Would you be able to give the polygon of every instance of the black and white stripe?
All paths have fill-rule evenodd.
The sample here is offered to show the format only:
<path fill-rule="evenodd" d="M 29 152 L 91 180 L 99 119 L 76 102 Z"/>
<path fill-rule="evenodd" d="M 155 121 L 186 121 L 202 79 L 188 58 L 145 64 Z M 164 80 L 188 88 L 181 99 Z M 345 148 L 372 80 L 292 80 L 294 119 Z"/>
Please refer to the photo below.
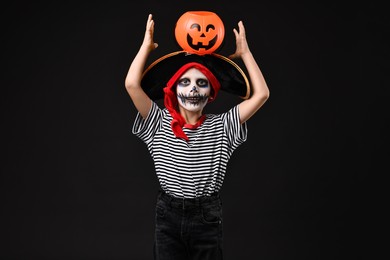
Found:
<path fill-rule="evenodd" d="M 146 143 L 154 162 L 157 176 L 162 189 L 168 193 L 176 197 L 191 198 L 209 195 L 220 190 L 223 183 L 228 162 L 235 149 L 246 140 L 247 134 L 247 128 L 246 123 L 240 124 L 237 105 L 227 112 L 219 115 L 211 114 L 207 114 L 206 119 L 201 126 L 196 129 L 189 129 L 184 127 L 183 130 L 189 138 L 189 142 L 175 137 L 170 125 L 172 118 L 167 109 L 160 109 L 154 102 L 147 118 L 145 120 L 138 114 L 133 126 L 132 132 Z"/>

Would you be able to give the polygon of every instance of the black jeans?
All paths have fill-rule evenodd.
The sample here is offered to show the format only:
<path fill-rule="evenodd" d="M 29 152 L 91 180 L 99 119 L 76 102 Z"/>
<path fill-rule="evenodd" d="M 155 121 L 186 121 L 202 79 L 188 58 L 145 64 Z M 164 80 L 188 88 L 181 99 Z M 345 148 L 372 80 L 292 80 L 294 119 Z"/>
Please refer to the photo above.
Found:
<path fill-rule="evenodd" d="M 222 205 L 220 197 L 217 193 L 210 197 L 204 197 L 192 199 L 186 199 L 176 198 L 168 195 L 164 192 L 160 190 L 157 200 L 156 208 L 155 229 L 154 260 L 195 260 L 199 259 L 204 260 L 221 260 L 222 259 Z"/>

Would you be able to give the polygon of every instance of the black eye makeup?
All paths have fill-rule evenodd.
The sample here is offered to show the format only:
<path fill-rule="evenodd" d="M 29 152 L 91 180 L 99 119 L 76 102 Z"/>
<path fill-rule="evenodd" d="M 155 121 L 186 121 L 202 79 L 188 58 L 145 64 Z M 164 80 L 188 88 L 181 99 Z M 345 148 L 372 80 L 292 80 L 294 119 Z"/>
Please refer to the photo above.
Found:
<path fill-rule="evenodd" d="M 208 80 L 204 79 L 198 79 L 196 82 L 197 86 L 202 87 L 208 87 L 209 83 L 208 85 Z"/>
<path fill-rule="evenodd" d="M 178 86 L 185 87 L 189 85 L 190 85 L 191 81 L 187 78 L 183 78 L 178 81 Z"/>
<path fill-rule="evenodd" d="M 207 79 L 206 79 L 201 78 L 196 80 L 196 85 L 199 87 L 204 88 L 209 86 L 209 83 Z M 191 85 L 191 80 L 187 78 L 181 78 L 183 79 L 179 79 L 178 84 L 179 87 L 186 87 L 190 85 Z"/>

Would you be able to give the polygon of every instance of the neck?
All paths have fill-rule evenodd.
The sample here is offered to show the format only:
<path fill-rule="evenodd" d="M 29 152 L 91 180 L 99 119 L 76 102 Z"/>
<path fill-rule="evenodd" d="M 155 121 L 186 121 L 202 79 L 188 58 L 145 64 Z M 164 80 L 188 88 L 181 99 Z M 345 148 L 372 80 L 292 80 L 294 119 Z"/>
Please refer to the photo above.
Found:
<path fill-rule="evenodd" d="M 182 116 L 185 120 L 187 124 L 191 124 L 192 125 L 196 124 L 202 115 L 202 111 L 189 111 L 180 107 L 179 106 L 179 111 Z"/>

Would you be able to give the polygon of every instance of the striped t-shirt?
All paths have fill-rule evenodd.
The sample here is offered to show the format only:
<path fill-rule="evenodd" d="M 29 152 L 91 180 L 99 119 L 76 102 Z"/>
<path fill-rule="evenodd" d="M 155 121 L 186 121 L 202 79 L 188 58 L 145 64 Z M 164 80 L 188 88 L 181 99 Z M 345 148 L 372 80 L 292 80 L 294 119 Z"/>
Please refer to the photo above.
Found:
<path fill-rule="evenodd" d="M 207 114 L 203 123 L 196 129 L 183 128 L 184 133 L 188 136 L 189 141 L 175 137 L 170 125 L 172 117 L 166 108 L 161 109 L 154 101 L 147 117 L 145 120 L 138 113 L 133 126 L 132 132 L 137 136 L 146 144 L 149 151 L 154 162 L 155 169 L 160 186 L 167 193 L 173 196 L 183 198 L 193 198 L 203 196 L 208 196 L 213 193 L 219 191 L 223 183 L 228 162 L 234 150 L 241 144 L 246 141 L 247 135 L 247 127 L 246 123 L 240 125 L 238 106 L 235 106 L 225 113 L 219 114 Z"/>

